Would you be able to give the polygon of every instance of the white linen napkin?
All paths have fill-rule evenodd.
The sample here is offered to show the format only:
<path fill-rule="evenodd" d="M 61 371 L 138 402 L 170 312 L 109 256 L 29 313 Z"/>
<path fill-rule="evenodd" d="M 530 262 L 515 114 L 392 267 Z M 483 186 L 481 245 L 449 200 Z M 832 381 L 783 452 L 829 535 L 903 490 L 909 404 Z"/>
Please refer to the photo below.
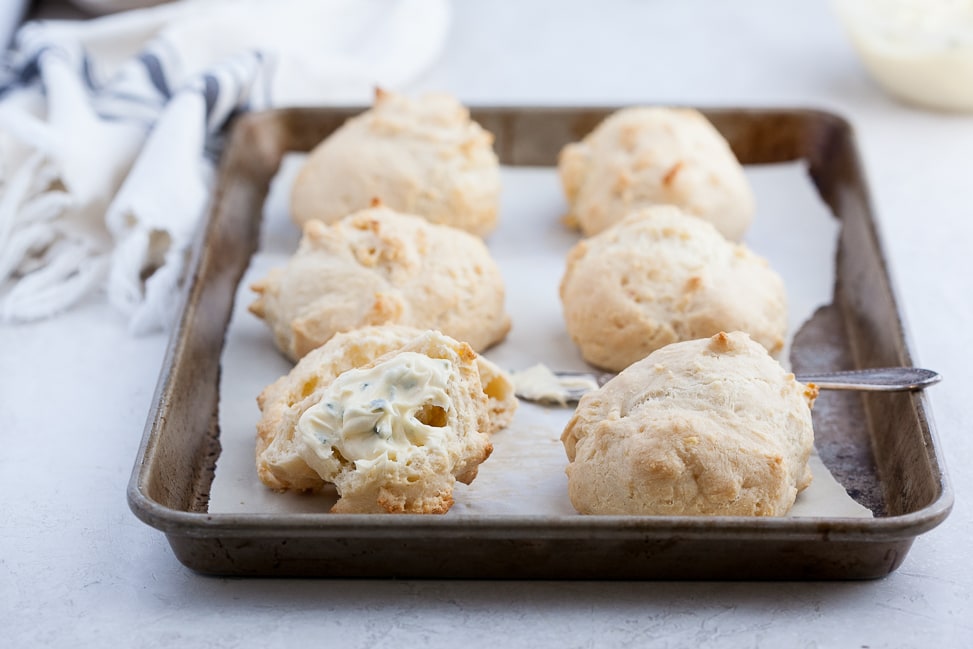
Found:
<path fill-rule="evenodd" d="M 7 0 L 0 4 L 0 48 L 4 49 L 8 46 L 17 26 L 21 21 L 27 10 L 29 4 L 29 0 Z"/>
<path fill-rule="evenodd" d="M 194 0 L 127 12 L 86 22 L 44 22 L 25 25 L 17 34 L 17 46 L 0 79 L 0 321 L 26 321 L 51 316 L 104 286 L 113 305 L 129 316 L 132 332 L 143 333 L 165 327 L 172 318 L 190 242 L 208 201 L 213 173 L 215 137 L 234 112 L 290 105 L 367 102 L 376 84 L 399 89 L 426 68 L 441 51 L 449 25 L 447 0 Z"/>

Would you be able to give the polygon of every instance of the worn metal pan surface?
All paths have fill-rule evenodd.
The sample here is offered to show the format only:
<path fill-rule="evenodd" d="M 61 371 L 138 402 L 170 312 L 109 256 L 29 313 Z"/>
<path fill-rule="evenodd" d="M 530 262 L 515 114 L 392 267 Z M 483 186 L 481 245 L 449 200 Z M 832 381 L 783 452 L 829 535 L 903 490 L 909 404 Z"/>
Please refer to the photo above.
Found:
<path fill-rule="evenodd" d="M 357 109 L 294 109 L 247 115 L 236 121 L 224 157 L 208 221 L 196 245 L 181 318 L 174 329 L 128 491 L 129 504 L 139 518 L 165 533 L 178 559 L 194 570 L 208 574 L 269 576 L 662 579 L 858 579 L 883 577 L 900 565 L 916 537 L 942 522 L 953 501 L 925 393 L 823 393 L 813 412 L 819 452 L 824 462 L 854 498 L 874 511 L 873 519 L 797 518 L 558 516 L 437 517 L 312 514 L 208 514 L 208 494 L 220 448 L 217 411 L 221 352 L 236 287 L 257 245 L 262 205 L 284 152 L 310 150 Z M 851 128 L 839 117 L 822 111 L 777 109 L 716 109 L 703 111 L 726 137 L 743 164 L 805 160 L 816 188 L 841 222 L 834 300 L 796 334 L 791 361 L 796 371 L 912 365 L 905 328 L 894 297 Z M 496 135 L 497 154 L 505 165 L 553 166 L 561 146 L 588 133 L 612 108 L 506 108 L 474 108 L 474 118 Z"/>

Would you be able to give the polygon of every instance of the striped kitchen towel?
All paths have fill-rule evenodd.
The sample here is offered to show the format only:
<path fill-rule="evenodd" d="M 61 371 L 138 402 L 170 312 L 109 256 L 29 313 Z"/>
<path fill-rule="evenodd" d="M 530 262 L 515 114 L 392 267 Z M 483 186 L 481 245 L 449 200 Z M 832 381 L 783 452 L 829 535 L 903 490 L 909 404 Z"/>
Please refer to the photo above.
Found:
<path fill-rule="evenodd" d="M 17 322 L 48 317 L 105 288 L 110 302 L 129 317 L 132 332 L 143 333 L 165 327 L 173 318 L 191 240 L 209 197 L 220 130 L 235 112 L 283 106 L 366 101 L 376 84 L 401 88 L 436 59 L 448 29 L 447 0 L 194 0 L 123 13 L 86 22 L 45 22 L 24 25 L 0 73 L 0 321 Z"/>

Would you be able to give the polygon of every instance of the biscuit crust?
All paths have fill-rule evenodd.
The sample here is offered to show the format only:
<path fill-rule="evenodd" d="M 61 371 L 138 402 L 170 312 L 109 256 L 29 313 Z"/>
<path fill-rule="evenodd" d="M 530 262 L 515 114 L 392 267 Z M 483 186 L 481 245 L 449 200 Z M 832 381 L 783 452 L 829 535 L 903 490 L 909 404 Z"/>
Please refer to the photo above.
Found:
<path fill-rule="evenodd" d="M 807 462 L 814 445 L 810 409 L 817 394 L 816 387 L 802 385 L 744 333 L 720 333 L 711 338 L 677 343 L 663 348 L 625 370 L 602 388 L 583 397 L 561 438 L 570 463 L 567 469 L 570 501 L 581 514 L 780 516 L 790 510 L 798 493 L 812 482 Z"/>
<path fill-rule="evenodd" d="M 349 120 L 311 152 L 296 179 L 291 194 L 291 217 L 299 226 L 316 219 L 329 224 L 355 211 L 366 208 L 376 199 L 396 210 L 419 215 L 434 223 L 447 224 L 483 237 L 494 229 L 497 222 L 500 188 L 499 163 L 492 147 L 493 135 L 471 120 L 468 110 L 452 97 L 444 94 L 430 94 L 416 99 L 378 90 L 373 108 Z"/>
<path fill-rule="evenodd" d="M 783 348 L 787 327 L 786 292 L 782 280 L 766 261 L 742 245 L 726 241 L 710 223 L 687 215 L 674 206 L 658 206 L 637 211 L 604 232 L 578 243 L 570 252 L 559 289 L 567 330 L 588 363 L 617 372 L 667 344 L 709 336 L 725 330 L 743 330 L 775 355 Z"/>
<path fill-rule="evenodd" d="M 438 330 L 481 351 L 505 338 L 511 321 L 505 310 L 503 277 L 481 239 L 451 227 L 432 224 L 418 217 L 399 213 L 385 207 L 374 207 L 351 215 L 329 226 L 319 221 L 307 222 L 300 246 L 285 268 L 273 270 L 251 288 L 259 295 L 249 310 L 266 321 L 273 331 L 278 348 L 295 361 L 341 332 L 365 326 L 390 323 Z"/>
<path fill-rule="evenodd" d="M 567 145 L 559 155 L 559 173 L 570 210 L 568 222 L 577 226 L 587 237 L 599 233 L 637 209 L 654 205 L 671 204 L 712 223 L 727 239 L 740 240 L 752 221 L 754 208 L 753 193 L 740 165 L 725 140 L 702 114 L 694 109 L 657 107 L 634 107 L 618 111 L 607 118 L 580 142 Z"/>

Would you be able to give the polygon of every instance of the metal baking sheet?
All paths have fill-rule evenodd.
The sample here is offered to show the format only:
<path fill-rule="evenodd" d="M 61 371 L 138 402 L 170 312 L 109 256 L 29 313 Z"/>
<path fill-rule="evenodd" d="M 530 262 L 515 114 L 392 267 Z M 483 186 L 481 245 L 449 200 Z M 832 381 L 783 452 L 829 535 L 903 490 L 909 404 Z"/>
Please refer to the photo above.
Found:
<path fill-rule="evenodd" d="M 824 394 L 814 409 L 817 444 L 822 460 L 851 495 L 875 514 L 871 519 L 828 517 L 788 519 L 569 516 L 565 515 L 432 517 L 335 515 L 323 513 L 208 513 L 208 495 L 220 450 L 218 416 L 220 359 L 236 287 L 257 245 L 262 205 L 284 152 L 308 150 L 356 110 L 344 109 L 302 109 L 251 115 L 237 121 L 224 159 L 209 222 L 197 248 L 183 315 L 174 334 L 129 491 L 130 506 L 146 522 L 164 531 L 179 559 L 195 570 L 214 574 L 439 577 L 644 578 L 868 578 L 884 576 L 900 564 L 915 537 L 945 518 L 952 502 L 924 394 Z M 745 164 L 804 160 L 821 195 L 841 222 L 833 303 L 819 311 L 795 336 L 790 362 L 796 370 L 912 364 L 889 283 L 850 129 L 839 117 L 813 110 L 706 110 Z M 584 135 L 612 109 L 476 109 L 473 116 L 495 134 L 502 164 L 515 166 L 553 166 L 561 146 Z"/>

